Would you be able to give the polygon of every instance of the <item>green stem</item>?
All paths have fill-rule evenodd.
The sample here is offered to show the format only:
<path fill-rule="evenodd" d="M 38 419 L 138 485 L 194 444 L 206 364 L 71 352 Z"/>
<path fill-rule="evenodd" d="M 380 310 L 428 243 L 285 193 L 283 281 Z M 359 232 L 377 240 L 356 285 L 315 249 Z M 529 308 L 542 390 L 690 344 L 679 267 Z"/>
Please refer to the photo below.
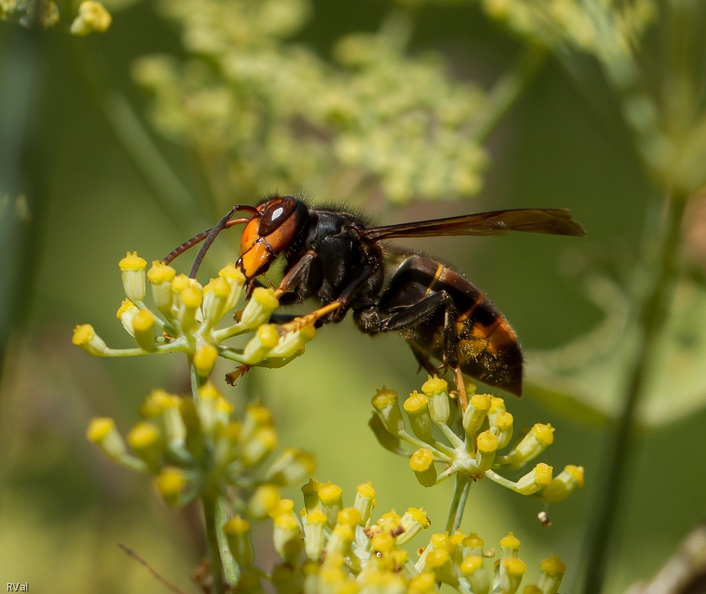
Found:
<path fill-rule="evenodd" d="M 471 484 L 471 480 L 469 476 L 462 472 L 457 472 L 455 476 L 456 477 L 453 497 L 448 517 L 446 529 L 450 536 L 459 529 L 464 511 Z"/>
<path fill-rule="evenodd" d="M 441 443 L 436 441 L 432 444 L 421 440 L 403 429 L 398 432 L 397 436 L 402 440 L 416 448 L 428 448 L 434 455 L 434 456 L 442 460 L 453 456 L 455 452 L 453 448 L 450 448 Z"/>
<path fill-rule="evenodd" d="M 234 588 L 236 586 L 240 577 L 240 568 L 231 551 L 229 546 L 227 537 L 223 530 L 223 526 L 225 525 L 228 519 L 225 504 L 225 498 L 219 497 L 216 503 L 216 523 L 215 527 L 218 544 L 219 553 L 223 566 L 226 583 Z"/>
<path fill-rule="evenodd" d="M 198 398 L 198 393 L 199 389 L 203 382 L 203 380 L 197 376 L 195 367 L 192 360 L 191 355 L 189 358 L 189 364 L 190 378 L 192 397 L 195 402 Z"/>
<path fill-rule="evenodd" d="M 677 272 L 682 220 L 687 200 L 685 195 L 667 196 L 666 203 L 659 205 L 663 215 L 662 227 L 655 232 L 649 224 L 645 228 L 646 249 L 640 273 L 644 275 L 644 296 L 637 310 L 638 349 L 626 377 L 626 387 L 622 409 L 619 415 L 613 439 L 603 465 L 605 480 L 587 541 L 588 550 L 583 592 L 587 594 L 599 594 L 602 590 L 610 557 L 615 551 L 615 541 L 620 532 L 619 519 L 620 503 L 627 500 L 626 490 L 629 485 L 630 463 L 632 459 L 636 423 L 635 419 L 638 407 L 647 389 L 660 339 L 670 309 Z"/>
<path fill-rule="evenodd" d="M 223 574 L 223 566 L 221 558 L 217 531 L 217 519 L 218 515 L 217 510 L 219 504 L 218 500 L 218 496 L 212 497 L 213 496 L 203 495 L 202 500 L 204 515 L 206 535 L 207 555 L 211 570 L 212 582 L 210 591 L 214 594 L 224 594 L 226 590 Z"/>

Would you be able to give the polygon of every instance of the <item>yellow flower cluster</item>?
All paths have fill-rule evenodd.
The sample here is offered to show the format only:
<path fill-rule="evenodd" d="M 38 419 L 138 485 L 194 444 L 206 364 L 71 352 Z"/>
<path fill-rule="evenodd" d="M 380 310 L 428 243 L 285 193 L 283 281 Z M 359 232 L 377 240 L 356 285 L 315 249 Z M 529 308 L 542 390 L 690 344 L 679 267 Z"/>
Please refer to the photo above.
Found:
<path fill-rule="evenodd" d="M 155 475 L 155 487 L 166 503 L 176 506 L 184 505 L 196 497 L 226 495 L 230 486 L 238 488 L 239 497 L 265 484 L 271 489 L 301 483 L 315 470 L 314 456 L 294 448 L 286 448 L 269 464 L 265 466 L 265 460 L 277 447 L 278 441 L 270 412 L 259 404 L 248 405 L 240 418 L 234 417 L 232 404 L 221 395 L 210 382 L 199 388 L 196 399 L 182 397 L 155 389 L 145 400 L 140 411 L 142 419 L 123 438 L 111 418 L 94 418 L 87 429 L 87 438 L 99 447 L 107 457 L 130 469 Z"/>
<path fill-rule="evenodd" d="M 74 331 L 73 342 L 91 354 L 98 356 L 133 356 L 151 353 L 184 352 L 188 355 L 198 378 L 209 377 L 218 356 L 234 361 L 244 366 L 281 366 L 302 353 L 304 346 L 315 334 L 314 324 L 307 324 L 289 332 L 277 325 L 266 323 L 279 304 L 273 290 L 260 287 L 256 288 L 242 311 L 236 312 L 235 319 L 224 325 L 223 320 L 239 301 L 245 285 L 245 277 L 232 263 L 220 270 L 217 277 L 204 286 L 183 274 L 179 274 L 170 266 L 155 261 L 148 271 L 146 261 L 135 253 L 129 253 L 119 263 L 126 297 L 117 313 L 117 317 L 136 342 L 136 347 L 124 349 L 109 348 L 90 325 L 78 325 Z M 244 333 L 255 333 L 243 348 L 232 348 L 221 343 Z M 146 306 L 147 280 L 150 286 L 153 309 Z"/>
<path fill-rule="evenodd" d="M 514 424 L 512 415 L 506 410 L 505 402 L 502 398 L 484 394 L 473 394 L 465 411 L 458 416 L 449 394 L 447 382 L 435 376 L 422 385 L 422 392 L 412 392 L 403 404 L 406 420 L 399 405 L 397 392 L 383 387 L 372 399 L 374 414 L 371 425 L 381 444 L 389 450 L 409 457 L 411 467 L 421 485 L 430 487 L 457 473 L 464 473 L 473 479 L 487 478 L 523 495 L 532 495 L 546 502 L 556 502 L 566 498 L 584 484 L 583 467 L 568 465 L 559 475 L 553 476 L 553 468 L 541 462 L 514 482 L 498 474 L 496 470 L 516 471 L 536 459 L 554 440 L 554 429 L 548 424 L 537 423 L 504 454 L 499 452 L 511 444 Z M 417 449 L 410 452 L 401 446 L 403 441 Z M 444 465 L 444 470 L 438 474 L 437 465 Z"/>
<path fill-rule="evenodd" d="M 440 582 L 468 594 L 487 594 L 492 591 L 511 594 L 517 591 L 526 571 L 526 565 L 518 556 L 520 541 L 511 533 L 500 541 L 500 552 L 497 560 L 491 559 L 495 553 L 483 550 L 484 542 L 475 534 L 433 534 L 425 547 L 418 548 L 418 558 L 412 559 L 404 546 L 431 524 L 423 509 L 411 508 L 401 515 L 392 510 L 372 521 L 376 492 L 370 483 L 358 485 L 352 507 L 343 506 L 343 491 L 338 485 L 311 481 L 302 488 L 306 507 L 296 514 L 293 500 L 279 498 L 278 491 L 267 485 L 261 487 L 250 500 L 248 512 L 258 518 L 269 516 L 273 521 L 273 541 L 280 560 L 270 577 L 278 591 L 294 591 L 308 593 L 351 593 L 371 591 L 390 594 L 417 593 L 438 593 Z M 250 522 L 240 515 L 235 515 L 224 526 L 231 552 L 242 572 L 236 587 L 239 592 L 260 592 L 262 571 L 254 566 Z M 551 557 L 541 563 L 539 581 L 525 588 L 526 593 L 556 594 L 566 568 L 558 557 Z"/>
<path fill-rule="evenodd" d="M 243 274 L 231 263 L 205 286 L 157 261 L 147 271 L 147 263 L 134 252 L 119 261 L 126 298 L 116 314 L 136 346 L 125 349 L 110 349 L 89 324 L 76 327 L 73 342 L 95 356 L 125 356 L 171 352 L 185 352 L 192 367 L 192 397 L 186 398 L 155 389 L 140 408 L 141 419 L 123 437 L 110 417 L 92 419 L 86 436 L 112 460 L 129 469 L 153 475 L 156 490 L 167 504 L 180 507 L 196 499 L 203 501 L 213 578 L 241 592 L 260 592 L 265 578 L 279 591 L 314 593 L 376 592 L 389 593 L 436 593 L 442 583 L 467 594 L 517 593 L 527 567 L 517 554 L 521 543 L 511 533 L 501 541 L 498 559 L 491 563 L 492 551 L 483 551 L 483 542 L 475 535 L 458 532 L 462 508 L 452 508 L 447 532 L 434 534 L 413 560 L 405 546 L 431 523 L 423 509 L 411 508 L 401 515 L 392 510 L 373 521 L 375 491 L 369 482 L 358 487 L 353 505 L 345 507 L 340 486 L 310 480 L 303 488 L 305 508 L 297 514 L 293 500 L 282 498 L 281 488 L 303 483 L 314 471 L 314 456 L 295 448 L 285 448 L 269 462 L 279 443 L 269 410 L 257 404 L 248 405 L 240 415 L 207 379 L 218 356 L 249 365 L 280 366 L 299 354 L 315 332 L 307 317 L 283 327 L 268 323 L 279 303 L 272 289 L 256 288 L 241 310 L 223 320 L 237 305 L 246 286 Z M 466 481 L 488 478 L 519 493 L 553 502 L 562 500 L 583 485 L 583 468 L 569 466 L 555 478 L 550 466 L 541 463 L 513 482 L 495 471 L 517 471 L 538 457 L 553 441 L 553 427 L 539 423 L 513 444 L 513 419 L 502 398 L 472 392 L 465 411 L 459 411 L 449 393 L 447 382 L 434 376 L 400 406 L 397 393 L 383 387 L 372 400 L 375 413 L 371 425 L 379 441 L 390 450 L 407 456 L 418 481 L 427 488 L 453 475 Z M 273 546 L 280 560 L 271 573 L 258 568 L 251 539 L 251 522 L 269 518 L 273 521 Z M 555 557 L 543 561 L 538 582 L 525 587 L 524 593 L 556 594 L 566 567 Z M 241 349 L 223 345 L 226 340 L 249 332 L 252 336 Z M 153 306 L 144 304 L 149 292 Z"/>

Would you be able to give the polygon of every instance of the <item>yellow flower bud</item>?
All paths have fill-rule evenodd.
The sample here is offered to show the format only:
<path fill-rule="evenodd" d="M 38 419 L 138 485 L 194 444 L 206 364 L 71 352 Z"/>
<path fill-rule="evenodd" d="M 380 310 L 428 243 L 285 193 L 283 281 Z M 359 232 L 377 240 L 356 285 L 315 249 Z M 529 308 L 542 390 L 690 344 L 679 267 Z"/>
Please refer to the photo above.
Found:
<path fill-rule="evenodd" d="M 194 369 L 199 377 L 208 377 L 214 368 L 218 355 L 218 348 L 211 344 L 206 344 L 202 346 L 194 353 L 193 360 Z"/>
<path fill-rule="evenodd" d="M 249 515 L 255 519 L 263 519 L 268 517 L 269 513 L 278 506 L 281 500 L 279 489 L 271 484 L 264 484 L 257 488 L 248 502 L 247 507 Z"/>
<path fill-rule="evenodd" d="M 245 364 L 252 365 L 259 363 L 268 356 L 270 352 L 277 344 L 279 340 L 279 335 L 277 328 L 274 324 L 263 324 L 258 327 L 255 335 L 246 345 L 243 352 L 242 360 Z"/>
<path fill-rule="evenodd" d="M 420 438 L 422 441 L 429 442 L 432 436 L 433 424 L 428 406 L 428 398 L 425 394 L 421 394 L 414 390 L 408 397 L 403 406 L 408 416 L 412 430 L 416 436 Z"/>
<path fill-rule="evenodd" d="M 282 514 L 274 518 L 273 544 L 275 549 L 282 559 L 287 560 L 292 560 L 296 558 L 303 547 L 302 538 L 302 529 L 297 517 L 293 512 Z"/>
<path fill-rule="evenodd" d="M 400 520 L 401 525 L 404 530 L 396 539 L 396 545 L 401 546 L 412 540 L 422 529 L 427 529 L 432 524 L 423 509 L 417 508 L 409 508 L 403 515 Z"/>
<path fill-rule="evenodd" d="M 528 473 L 519 479 L 516 484 L 515 491 L 521 494 L 526 495 L 533 494 L 548 486 L 552 481 L 552 467 L 544 463 L 539 463 Z"/>
<path fill-rule="evenodd" d="M 153 314 L 149 310 L 143 309 L 132 315 L 132 333 L 138 345 L 145 351 L 154 351 L 155 347 L 155 338 L 154 331 L 155 319 Z"/>
<path fill-rule="evenodd" d="M 498 447 L 498 438 L 490 430 L 486 430 L 478 435 L 476 444 L 477 448 L 476 457 L 476 466 L 480 472 L 484 472 L 490 469 L 495 459 L 495 453 Z"/>
<path fill-rule="evenodd" d="M 88 427 L 86 434 L 88 440 L 96 444 L 108 458 L 119 461 L 126 455 L 126 447 L 121 435 L 117 430 L 113 419 L 105 417 L 99 417 L 91 420 Z"/>
<path fill-rule="evenodd" d="M 164 501 L 169 505 L 179 505 L 182 493 L 184 492 L 188 482 L 186 477 L 182 470 L 175 468 L 166 468 L 155 478 L 155 487 Z"/>
<path fill-rule="evenodd" d="M 377 391 L 371 402 L 379 418 L 388 432 L 393 435 L 397 435 L 400 431 L 404 430 L 404 421 L 399 407 L 397 391 L 388 389 L 384 386 Z"/>
<path fill-rule="evenodd" d="M 356 495 L 354 503 L 354 507 L 360 511 L 362 520 L 361 521 L 365 524 L 370 519 L 372 508 L 376 505 L 375 496 L 375 490 L 370 482 L 358 485 L 356 491 Z"/>
<path fill-rule="evenodd" d="M 251 329 L 269 321 L 272 314 L 279 305 L 279 301 L 274 294 L 274 290 L 270 288 L 259 287 L 255 288 L 240 317 L 240 325 L 246 329 Z"/>
<path fill-rule="evenodd" d="M 355 533 L 353 528 L 345 524 L 336 524 L 332 531 L 326 546 L 326 555 L 339 555 L 346 556 L 348 555 L 350 546 L 354 539 Z"/>
<path fill-rule="evenodd" d="M 91 355 L 98 356 L 107 356 L 109 349 L 105 343 L 95 332 L 94 328 L 89 324 L 83 324 L 75 327 L 72 339 L 73 344 L 79 346 Z"/>
<path fill-rule="evenodd" d="M 567 465 L 563 471 L 553 479 L 553 481 L 536 495 L 541 499 L 549 503 L 555 503 L 564 500 L 576 490 L 583 487 L 584 483 L 584 471 L 583 467 L 571 465 Z"/>
<path fill-rule="evenodd" d="M 223 531 L 226 535 L 231 553 L 241 567 L 252 567 L 254 555 L 252 545 L 250 523 L 239 515 L 236 515 L 227 522 L 223 527 Z"/>
<path fill-rule="evenodd" d="M 437 476 L 437 471 L 434 462 L 434 454 L 429 448 L 420 448 L 413 453 L 410 459 L 409 465 L 414 472 L 417 479 L 420 484 L 425 487 L 430 487 L 436 484 Z"/>
<path fill-rule="evenodd" d="M 467 435 L 473 436 L 480 428 L 486 417 L 491 405 L 491 397 L 486 394 L 473 394 L 470 399 L 463 417 L 463 428 Z"/>
<path fill-rule="evenodd" d="M 444 424 L 448 421 L 450 414 L 450 406 L 448 392 L 448 382 L 435 376 L 429 377 L 428 381 L 423 384 L 422 391 L 429 399 L 428 403 L 430 415 L 435 424 Z"/>
<path fill-rule="evenodd" d="M 362 518 L 360 511 L 353 507 L 345 507 L 340 510 L 337 515 L 336 520 L 336 524 L 345 524 L 354 527 L 361 524 Z"/>
<path fill-rule="evenodd" d="M 110 27 L 112 18 L 110 14 L 101 3 L 93 0 L 84 0 L 79 6 L 79 13 L 72 23 L 70 30 L 72 34 L 79 36 L 84 36 L 94 32 L 104 33 Z"/>
<path fill-rule="evenodd" d="M 495 458 L 497 463 L 508 467 L 514 469 L 521 467 L 541 454 L 547 447 L 553 443 L 554 437 L 553 435 L 554 431 L 550 424 L 543 424 L 537 423 L 512 450 L 509 454 Z"/>
<path fill-rule="evenodd" d="M 137 252 L 128 252 L 126 256 L 119 262 L 124 290 L 127 298 L 134 302 L 140 302 L 144 300 L 146 288 L 146 279 L 145 270 L 147 262 L 142 258 L 137 255 Z"/>
<path fill-rule="evenodd" d="M 325 529 L 327 525 L 327 516 L 319 508 L 315 508 L 305 516 L 304 520 L 305 544 L 305 551 L 308 558 L 314 560 L 320 560 L 325 542 Z"/>
<path fill-rule="evenodd" d="M 149 422 L 138 422 L 130 431 L 126 437 L 128 443 L 135 452 L 137 456 L 143 460 L 148 466 L 152 470 L 159 468 L 161 462 L 163 449 L 163 441 L 159 427 Z"/>

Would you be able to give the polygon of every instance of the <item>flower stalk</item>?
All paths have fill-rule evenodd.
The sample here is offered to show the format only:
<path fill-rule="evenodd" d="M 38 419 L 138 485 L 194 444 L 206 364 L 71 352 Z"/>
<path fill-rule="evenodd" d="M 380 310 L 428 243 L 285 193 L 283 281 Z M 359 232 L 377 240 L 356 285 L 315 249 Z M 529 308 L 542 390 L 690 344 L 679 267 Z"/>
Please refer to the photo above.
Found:
<path fill-rule="evenodd" d="M 671 306 L 677 274 L 681 242 L 681 230 L 688 197 L 680 193 L 666 196 L 666 208 L 658 208 L 664 215 L 663 221 L 654 216 L 653 221 L 659 225 L 659 230 L 645 229 L 642 267 L 638 272 L 645 283 L 643 297 L 635 313 L 634 323 L 639 331 L 638 349 L 626 377 L 625 391 L 612 442 L 605 454 L 605 478 L 587 541 L 588 553 L 583 591 L 587 594 L 601 591 L 607 570 L 613 543 L 619 528 L 619 507 L 615 502 L 624 499 L 619 495 L 626 487 L 627 469 L 633 454 L 637 410 L 648 386 L 649 373 L 653 366 L 661 335 Z M 644 283 L 636 283 L 642 288 Z"/>

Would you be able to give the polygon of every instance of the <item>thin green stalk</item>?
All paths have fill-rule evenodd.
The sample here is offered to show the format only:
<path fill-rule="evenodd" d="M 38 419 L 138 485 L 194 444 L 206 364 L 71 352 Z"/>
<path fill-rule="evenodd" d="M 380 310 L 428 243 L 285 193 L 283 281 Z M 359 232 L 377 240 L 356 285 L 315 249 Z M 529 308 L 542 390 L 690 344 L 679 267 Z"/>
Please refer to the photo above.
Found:
<path fill-rule="evenodd" d="M 226 583 L 234 586 L 238 581 L 240 574 L 238 565 L 231 553 L 223 528 L 227 520 L 225 504 L 223 497 L 219 495 L 217 489 L 211 489 L 215 494 L 206 493 L 201 498 L 204 512 L 207 552 L 213 582 L 211 588 L 212 594 L 224 594 L 228 589 Z M 189 364 L 193 398 L 197 400 L 199 388 L 205 383 L 206 379 L 198 377 L 192 360 Z"/>
<path fill-rule="evenodd" d="M 687 200 L 685 195 L 667 196 L 662 225 L 660 231 L 654 233 L 650 225 L 646 225 L 645 236 L 647 249 L 643 257 L 643 272 L 648 278 L 644 297 L 637 310 L 636 323 L 639 331 L 638 350 L 626 376 L 626 386 L 622 409 L 617 422 L 612 442 L 603 465 L 605 482 L 587 540 L 588 550 L 583 592 L 587 594 L 597 594 L 602 591 L 610 557 L 615 551 L 615 541 L 620 532 L 620 519 L 619 512 L 623 512 L 630 471 L 629 465 L 633 457 L 636 412 L 647 389 L 657 349 L 670 309 L 677 272 L 682 220 Z"/>
<path fill-rule="evenodd" d="M 217 529 L 217 518 L 218 496 L 208 496 L 204 495 L 202 498 L 206 534 L 207 556 L 210 566 L 210 570 L 212 578 L 211 590 L 212 594 L 224 594 L 226 591 L 226 586 L 224 580 L 223 565 L 221 560 Z"/>
<path fill-rule="evenodd" d="M 466 474 L 458 471 L 455 475 L 455 484 L 453 497 L 446 526 L 446 530 L 450 535 L 456 532 L 460 527 L 465 507 L 471 484 L 471 478 Z"/>
<path fill-rule="evenodd" d="M 223 567 L 226 582 L 231 586 L 236 586 L 240 577 L 240 568 L 231 551 L 229 546 L 227 537 L 222 528 L 228 520 L 226 510 L 225 501 L 225 497 L 218 497 L 216 504 L 216 523 L 215 527 L 218 544 L 219 554 Z"/>
<path fill-rule="evenodd" d="M 193 400 L 196 401 L 198 398 L 198 391 L 203 382 L 202 378 L 199 378 L 196 372 L 196 369 L 190 357 L 189 364 L 190 375 L 191 391 Z"/>

